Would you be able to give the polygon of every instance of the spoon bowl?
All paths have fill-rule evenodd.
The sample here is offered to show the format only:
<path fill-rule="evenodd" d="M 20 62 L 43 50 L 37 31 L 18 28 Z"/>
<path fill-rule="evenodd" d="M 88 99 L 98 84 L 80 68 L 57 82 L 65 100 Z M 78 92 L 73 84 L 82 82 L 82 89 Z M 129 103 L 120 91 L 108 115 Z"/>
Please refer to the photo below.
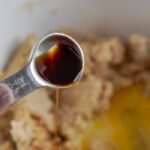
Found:
<path fill-rule="evenodd" d="M 78 82 L 81 78 L 83 73 L 84 67 L 84 56 L 81 48 L 79 44 L 71 37 L 65 34 L 61 33 L 51 33 L 53 34 L 49 34 L 42 39 L 34 46 L 30 55 L 30 65 L 29 65 L 34 78 L 41 86 L 46 86 L 52 88 L 66 88 L 72 86 L 72 84 L 71 83 L 60 85 L 58 85 L 52 82 L 49 82 L 43 79 L 39 74 L 36 67 L 36 58 L 45 53 L 49 50 L 51 51 L 51 50 L 55 44 L 59 42 L 59 43 L 68 45 L 69 46 L 74 48 L 69 50 L 74 50 L 73 53 L 80 59 L 81 63 L 81 69 L 79 73 L 77 74 L 75 79 L 74 82 Z"/>

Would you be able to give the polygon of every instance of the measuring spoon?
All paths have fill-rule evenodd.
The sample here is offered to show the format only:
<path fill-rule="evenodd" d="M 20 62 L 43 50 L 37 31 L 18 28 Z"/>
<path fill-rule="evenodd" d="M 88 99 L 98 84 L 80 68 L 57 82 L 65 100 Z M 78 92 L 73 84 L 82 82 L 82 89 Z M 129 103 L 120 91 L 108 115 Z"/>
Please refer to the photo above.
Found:
<path fill-rule="evenodd" d="M 36 89 L 43 87 L 48 87 L 56 89 L 66 88 L 71 86 L 73 84 L 71 83 L 61 84 L 57 84 L 52 81 L 53 82 L 44 79 L 38 72 L 36 66 L 36 59 L 44 54 L 44 53 L 51 52 L 51 49 L 54 49 L 58 42 L 61 44 L 63 44 L 67 45 L 74 54 L 80 59 L 81 63 L 81 67 L 79 71 L 76 75 L 73 81 L 73 83 L 75 83 L 80 80 L 81 77 L 83 73 L 84 65 L 84 56 L 81 48 L 77 42 L 71 37 L 65 34 L 61 33 L 51 33 L 53 34 L 49 34 L 42 39 L 38 42 L 35 45 L 32 49 L 31 52 L 29 59 L 29 62 L 24 68 L 10 76 L 5 78 L 0 81 L 0 110 L 6 108 L 10 105 L 14 103 L 26 95 L 30 93 Z M 72 71 L 73 68 L 67 70 L 67 72 Z M 65 73 L 62 77 L 60 72 L 60 74 L 61 78 L 65 77 Z M 65 70 L 62 71 L 65 72 Z"/>

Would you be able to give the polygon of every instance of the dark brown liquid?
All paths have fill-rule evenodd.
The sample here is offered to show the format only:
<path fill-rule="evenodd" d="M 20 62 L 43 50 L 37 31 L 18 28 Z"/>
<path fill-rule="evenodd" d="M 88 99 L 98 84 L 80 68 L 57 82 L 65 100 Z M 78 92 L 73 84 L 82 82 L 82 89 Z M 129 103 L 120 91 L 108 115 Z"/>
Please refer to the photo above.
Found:
<path fill-rule="evenodd" d="M 60 116 L 59 115 L 59 106 L 60 100 L 59 89 L 57 89 L 55 95 L 56 107 L 56 117 Z"/>
<path fill-rule="evenodd" d="M 35 62 L 37 71 L 42 78 L 47 81 L 54 84 L 59 85 L 66 85 L 71 84 L 75 82 L 76 78 L 80 73 L 82 68 L 82 62 L 80 57 L 76 50 L 72 47 L 66 44 L 60 43 L 56 43 L 52 48 L 45 53 L 37 57 Z"/>
<path fill-rule="evenodd" d="M 60 98 L 59 89 L 57 89 L 55 95 L 55 107 L 56 105 L 55 109 L 55 113 L 56 125 L 57 130 L 59 130 L 60 121 L 61 119 L 59 114 L 59 110 Z"/>

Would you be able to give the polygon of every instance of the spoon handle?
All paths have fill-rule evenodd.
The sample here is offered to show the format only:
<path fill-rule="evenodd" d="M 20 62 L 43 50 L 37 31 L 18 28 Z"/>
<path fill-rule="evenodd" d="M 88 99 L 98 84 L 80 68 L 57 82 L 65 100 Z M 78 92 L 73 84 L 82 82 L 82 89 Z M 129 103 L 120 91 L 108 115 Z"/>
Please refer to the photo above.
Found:
<path fill-rule="evenodd" d="M 31 72 L 29 67 L 27 65 L 26 67 L 22 69 L 16 73 L 6 78 L 1 80 L 0 83 L 0 110 L 5 108 L 12 104 L 24 96 L 36 89 L 40 87 L 40 86 L 34 79 Z"/>

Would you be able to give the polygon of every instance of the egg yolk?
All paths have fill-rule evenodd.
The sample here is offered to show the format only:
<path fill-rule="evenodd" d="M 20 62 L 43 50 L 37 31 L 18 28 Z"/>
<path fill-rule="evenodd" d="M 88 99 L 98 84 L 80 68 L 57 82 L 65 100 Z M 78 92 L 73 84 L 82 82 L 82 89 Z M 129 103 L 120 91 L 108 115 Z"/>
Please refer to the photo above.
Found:
<path fill-rule="evenodd" d="M 144 84 L 142 83 L 137 83 L 130 86 L 126 87 L 125 87 L 117 91 L 116 92 L 112 98 L 112 102 L 110 110 L 102 118 L 98 117 L 94 120 L 93 121 L 91 126 L 85 132 L 82 139 L 82 149 L 85 150 L 100 150 L 101 148 L 105 150 L 105 149 L 112 150 L 150 150 L 150 97 L 148 97 L 144 96 L 143 91 L 144 93 Z"/>

